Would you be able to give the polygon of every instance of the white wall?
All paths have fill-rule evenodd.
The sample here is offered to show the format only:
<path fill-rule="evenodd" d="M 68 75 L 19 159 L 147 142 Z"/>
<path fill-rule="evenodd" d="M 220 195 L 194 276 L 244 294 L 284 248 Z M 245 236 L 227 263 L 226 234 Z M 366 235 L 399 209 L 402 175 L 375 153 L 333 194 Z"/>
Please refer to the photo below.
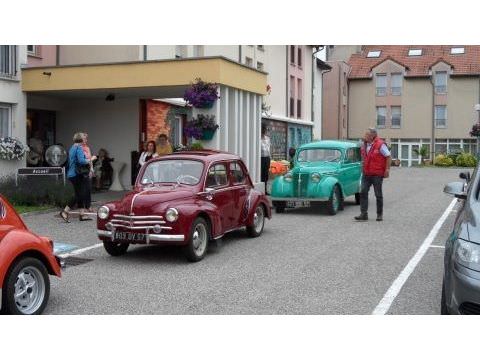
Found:
<path fill-rule="evenodd" d="M 27 143 L 26 138 L 26 95 L 22 92 L 21 85 L 21 75 L 20 66 L 27 63 L 26 45 L 17 46 L 18 51 L 17 56 L 18 61 L 17 68 L 17 79 L 4 79 L 0 78 L 0 103 L 11 105 L 12 109 L 11 136 L 17 138 L 25 144 Z M 15 173 L 15 170 L 26 165 L 25 158 L 21 160 L 13 160 L 9 161 L 5 160 L 0 160 L 0 177 L 7 176 Z"/>
<path fill-rule="evenodd" d="M 173 59 L 175 58 L 175 45 L 148 45 L 147 48 L 147 60 Z"/>
<path fill-rule="evenodd" d="M 271 91 L 270 95 L 266 95 L 265 98 L 266 103 L 271 106 L 270 112 L 272 116 L 285 117 L 287 113 L 286 103 L 287 99 L 287 82 L 286 45 L 266 45 L 266 70 L 268 73 L 267 82 L 271 87 Z"/>
<path fill-rule="evenodd" d="M 121 181 L 124 186 L 128 188 L 131 182 L 130 153 L 132 151 L 137 150 L 139 129 L 139 100 L 135 98 L 130 99 L 117 99 L 112 102 L 107 102 L 102 99 L 88 99 L 70 100 L 65 104 L 64 109 L 57 112 L 57 142 L 62 143 L 68 148 L 72 143 L 72 137 L 75 132 L 87 132 L 89 136 L 89 144 L 93 154 L 96 154 L 100 148 L 105 148 L 116 161 L 127 163 L 121 177 Z"/>

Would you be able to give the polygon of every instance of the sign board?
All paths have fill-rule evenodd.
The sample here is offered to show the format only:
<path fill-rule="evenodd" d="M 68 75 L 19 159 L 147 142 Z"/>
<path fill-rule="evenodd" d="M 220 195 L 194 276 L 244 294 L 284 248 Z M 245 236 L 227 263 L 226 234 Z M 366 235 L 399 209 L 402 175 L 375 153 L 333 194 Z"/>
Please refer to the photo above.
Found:
<path fill-rule="evenodd" d="M 65 168 L 61 167 L 29 167 L 25 168 L 18 168 L 15 179 L 18 186 L 18 177 L 21 176 L 62 176 L 64 185 L 65 185 Z"/>

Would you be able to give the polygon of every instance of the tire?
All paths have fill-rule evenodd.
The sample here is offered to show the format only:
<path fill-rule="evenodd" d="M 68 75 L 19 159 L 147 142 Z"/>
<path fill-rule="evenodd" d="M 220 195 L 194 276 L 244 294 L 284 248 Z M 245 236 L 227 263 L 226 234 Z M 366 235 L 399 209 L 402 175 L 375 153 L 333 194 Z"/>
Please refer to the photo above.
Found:
<path fill-rule="evenodd" d="M 184 251 L 186 257 L 188 261 L 193 262 L 197 262 L 203 259 L 206 254 L 208 249 L 208 245 L 211 239 L 211 234 L 210 227 L 206 220 L 202 217 L 198 217 L 194 221 L 190 232 L 188 244 L 185 246 Z"/>
<path fill-rule="evenodd" d="M 114 256 L 119 256 L 123 255 L 127 252 L 129 245 L 128 243 L 118 243 L 110 241 L 103 241 L 103 244 L 106 251 L 109 255 Z"/>
<path fill-rule="evenodd" d="M 286 202 L 282 201 L 278 202 L 275 202 L 274 206 L 275 206 L 276 213 L 284 213 L 285 211 L 286 206 Z"/>
<path fill-rule="evenodd" d="M 254 216 L 253 225 L 249 226 L 246 227 L 248 235 L 253 238 L 260 236 L 262 233 L 264 228 L 265 218 L 265 210 L 262 204 L 259 204 L 255 210 Z"/>
<path fill-rule="evenodd" d="M 443 280 L 442 285 L 441 303 L 441 315 L 450 315 L 446 302 L 445 285 L 444 281 Z"/>
<path fill-rule="evenodd" d="M 48 302 L 50 291 L 50 285 L 48 272 L 43 262 L 35 258 L 29 257 L 23 257 L 14 263 L 6 276 L 2 295 L 3 299 L 2 312 L 14 315 L 38 315 L 43 312 Z"/>
<path fill-rule="evenodd" d="M 333 189 L 329 199 L 327 203 L 327 210 L 330 215 L 336 215 L 339 210 L 343 207 L 342 202 L 343 204 L 343 200 L 342 198 L 340 189 L 338 185 L 335 185 Z"/>
<path fill-rule="evenodd" d="M 360 205 L 360 193 L 355 193 L 355 203 L 356 205 Z"/>

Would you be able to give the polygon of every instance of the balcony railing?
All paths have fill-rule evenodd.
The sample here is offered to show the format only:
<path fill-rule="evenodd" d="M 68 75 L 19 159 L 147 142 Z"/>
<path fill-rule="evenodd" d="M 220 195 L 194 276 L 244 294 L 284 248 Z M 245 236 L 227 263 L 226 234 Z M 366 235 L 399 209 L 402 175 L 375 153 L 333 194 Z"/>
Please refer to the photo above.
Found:
<path fill-rule="evenodd" d="M 16 45 L 0 45 L 0 78 L 15 78 L 17 74 L 17 62 Z"/>

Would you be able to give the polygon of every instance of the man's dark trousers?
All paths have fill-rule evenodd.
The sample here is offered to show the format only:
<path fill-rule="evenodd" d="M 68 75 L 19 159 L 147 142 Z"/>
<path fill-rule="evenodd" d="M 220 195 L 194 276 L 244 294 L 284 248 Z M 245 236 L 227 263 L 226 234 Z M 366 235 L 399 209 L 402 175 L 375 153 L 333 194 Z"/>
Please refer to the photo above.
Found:
<path fill-rule="evenodd" d="M 371 185 L 373 185 L 374 191 L 376 197 L 377 215 L 383 215 L 383 194 L 382 190 L 383 178 L 382 176 L 370 176 L 364 175 L 362 179 L 362 187 L 360 197 L 360 208 L 362 214 L 368 214 L 368 195 Z"/>

